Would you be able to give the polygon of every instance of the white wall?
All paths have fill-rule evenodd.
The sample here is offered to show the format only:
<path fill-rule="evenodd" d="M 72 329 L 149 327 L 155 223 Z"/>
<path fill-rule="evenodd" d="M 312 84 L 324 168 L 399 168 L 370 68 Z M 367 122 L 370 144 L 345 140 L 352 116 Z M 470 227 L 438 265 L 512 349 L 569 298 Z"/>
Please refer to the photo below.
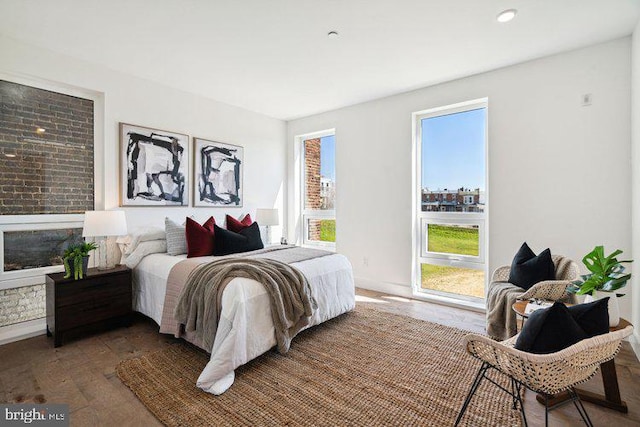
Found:
<path fill-rule="evenodd" d="M 336 128 L 337 230 L 337 250 L 350 258 L 360 285 L 375 284 L 376 288 L 407 294 L 411 283 L 412 255 L 412 112 L 485 97 L 489 98 L 489 270 L 510 262 L 521 243 L 526 240 L 536 252 L 550 246 L 552 253 L 565 254 L 578 261 L 597 244 L 604 244 L 607 251 L 620 247 L 628 256 L 631 250 L 630 77 L 630 37 L 362 104 L 288 122 L 289 172 L 293 176 L 295 161 L 293 142 L 296 135 L 329 128 Z M 631 295 L 621 301 L 622 315 L 631 315 Z M 592 93 L 593 105 L 581 107 L 581 95 Z M 291 202 L 289 228 L 292 239 L 296 225 Z M 369 257 L 368 267 L 363 264 L 363 257 Z M 289 201 L 295 198 L 290 186 Z"/>
<path fill-rule="evenodd" d="M 283 211 L 286 173 L 286 126 L 285 122 L 145 80 L 137 78 L 29 45 L 0 35 L 0 73 L 42 79 L 102 93 L 104 98 L 104 135 L 97 135 L 98 139 L 104 139 L 104 179 L 97 179 L 97 185 L 102 181 L 104 200 L 98 200 L 96 208 L 114 209 L 119 205 L 118 186 L 118 158 L 119 136 L 118 123 L 122 122 L 167 130 L 236 145 L 244 146 L 244 203 L 242 208 L 201 208 L 161 207 L 125 208 L 129 229 L 145 225 L 164 226 L 164 215 L 183 221 L 186 215 L 193 215 L 200 221 L 213 215 L 220 224 L 227 213 L 239 216 L 242 212 L 254 214 L 257 207 L 277 207 Z M 149 66 L 170 66 L 180 73 L 180 67 L 160 61 Z M 279 229 L 273 229 L 273 237 L 279 239 Z M 190 64 L 180 64 L 186 68 Z"/>
<path fill-rule="evenodd" d="M 640 290 L 637 289 L 640 287 L 640 21 L 634 30 L 632 41 L 632 75 L 631 79 L 632 99 L 632 151 L 632 185 L 631 189 L 632 199 L 632 242 L 633 254 L 635 261 L 632 265 L 632 287 L 637 290 L 633 295 L 633 318 L 632 322 L 636 327 L 634 334 L 636 339 L 634 343 L 636 354 L 640 356 Z"/>

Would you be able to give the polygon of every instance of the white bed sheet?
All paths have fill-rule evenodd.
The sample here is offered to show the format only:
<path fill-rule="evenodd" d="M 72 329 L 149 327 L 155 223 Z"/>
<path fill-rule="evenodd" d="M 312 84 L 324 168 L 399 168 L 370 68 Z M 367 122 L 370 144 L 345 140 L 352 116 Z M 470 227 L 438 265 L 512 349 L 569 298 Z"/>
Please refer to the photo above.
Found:
<path fill-rule="evenodd" d="M 210 393 L 221 394 L 233 384 L 235 369 L 267 351 L 276 345 L 275 330 L 273 324 L 268 293 L 261 284 L 251 279 L 236 278 L 229 283 L 223 293 L 220 320 L 210 359 L 197 381 L 197 386 Z M 316 325 L 355 308 L 355 289 L 352 268 L 347 258 L 337 253 L 327 256 L 291 264 L 302 272 L 309 280 L 318 309 L 314 311 L 309 327 Z M 134 306 L 136 310 L 150 317 L 160 324 L 163 309 L 167 278 L 172 267 L 186 256 L 170 256 L 166 254 L 152 254 L 144 258 L 133 271 L 134 291 Z"/>
<path fill-rule="evenodd" d="M 133 282 L 133 304 L 135 310 L 148 316 L 160 325 L 162 317 L 167 280 L 170 272 L 174 265 L 185 259 L 187 255 L 171 256 L 165 253 L 160 254 L 153 254 L 145 256 L 133 270 L 132 278 Z"/>

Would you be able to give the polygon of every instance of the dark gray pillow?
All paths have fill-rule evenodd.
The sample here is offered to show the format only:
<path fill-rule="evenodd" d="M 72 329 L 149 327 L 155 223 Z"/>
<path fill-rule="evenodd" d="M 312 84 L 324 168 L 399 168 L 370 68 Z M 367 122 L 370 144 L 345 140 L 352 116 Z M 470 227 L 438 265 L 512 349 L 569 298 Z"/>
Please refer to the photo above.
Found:
<path fill-rule="evenodd" d="M 519 350 L 531 353 L 542 354 L 557 352 L 578 342 L 589 337 L 577 322 L 563 303 L 557 302 L 552 307 L 545 309 L 541 309 L 533 312 L 525 323 L 517 339 L 514 347 Z"/>
<path fill-rule="evenodd" d="M 260 233 L 259 225 L 255 222 L 236 233 L 214 225 L 214 255 L 226 255 L 236 253 L 240 253 L 264 248 Z"/>
<path fill-rule="evenodd" d="M 594 301 L 589 303 L 577 304 L 568 308 L 568 310 L 573 317 L 589 337 L 604 334 L 609 332 L 609 318 L 608 307 L 609 297 Z"/>
<path fill-rule="evenodd" d="M 513 260 L 511 267 L 509 278 L 509 282 L 526 290 L 542 280 L 555 280 L 555 266 L 551 256 L 550 249 L 546 249 L 536 256 L 534 252 L 529 247 L 525 241 L 518 251 Z"/>

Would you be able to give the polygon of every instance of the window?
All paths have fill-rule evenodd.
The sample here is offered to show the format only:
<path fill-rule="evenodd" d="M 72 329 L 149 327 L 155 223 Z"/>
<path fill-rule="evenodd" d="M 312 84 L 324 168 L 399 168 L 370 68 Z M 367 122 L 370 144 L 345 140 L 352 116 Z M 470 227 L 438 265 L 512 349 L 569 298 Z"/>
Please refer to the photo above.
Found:
<path fill-rule="evenodd" d="M 421 294 L 432 294 L 479 302 L 485 298 L 486 254 L 486 135 L 487 103 L 485 99 L 436 109 L 414 114 L 416 157 L 417 162 L 415 219 L 417 233 L 414 250 L 416 263 L 415 292 Z"/>
<path fill-rule="evenodd" d="M 3 187 L 0 193 L 0 213 L 3 217 L 3 222 L 23 223 L 22 227 L 2 227 L 3 250 L 0 256 L 3 260 L 3 272 L 43 268 L 62 264 L 60 256 L 65 247 L 81 239 L 78 229 L 65 230 L 60 228 L 65 221 L 83 220 L 75 215 L 94 209 L 94 100 L 42 89 L 0 79 L 0 107 L 4 113 L 0 130 L 0 181 Z M 31 219 L 40 224 L 37 228 L 23 224 Z M 41 226 L 49 221 L 53 222 L 49 228 Z"/>
<path fill-rule="evenodd" d="M 297 138 L 299 142 L 302 162 L 301 169 L 301 183 L 302 215 L 301 240 L 304 245 L 322 246 L 331 248 L 335 247 L 336 236 L 335 207 L 336 186 L 335 167 L 335 135 L 333 131 L 325 131 L 301 136 Z"/>
<path fill-rule="evenodd" d="M 0 327 L 16 323 L 35 321 L 44 315 L 44 274 L 63 270 L 61 256 L 68 245 L 82 241 L 83 213 L 96 208 L 95 201 L 104 199 L 101 162 L 95 162 L 96 144 L 102 149 L 102 129 L 103 98 L 101 94 L 60 84 L 28 78 L 0 75 L 0 108 L 2 115 L 0 130 L 0 180 L 2 187 L 0 194 L 0 299 L 8 301 L 11 308 L 0 315 Z"/>

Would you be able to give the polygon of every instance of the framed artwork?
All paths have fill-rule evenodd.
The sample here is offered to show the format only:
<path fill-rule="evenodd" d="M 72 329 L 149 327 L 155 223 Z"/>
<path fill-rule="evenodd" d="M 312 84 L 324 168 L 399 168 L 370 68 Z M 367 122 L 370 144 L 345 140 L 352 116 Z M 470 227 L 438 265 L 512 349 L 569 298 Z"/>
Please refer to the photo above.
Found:
<path fill-rule="evenodd" d="M 194 206 L 199 207 L 207 206 L 208 207 L 225 206 L 242 207 L 242 189 L 243 147 L 211 141 L 194 137 Z"/>
<path fill-rule="evenodd" d="M 122 123 L 120 123 L 120 166 L 121 206 L 189 206 L 189 136 L 177 133 Z"/>

